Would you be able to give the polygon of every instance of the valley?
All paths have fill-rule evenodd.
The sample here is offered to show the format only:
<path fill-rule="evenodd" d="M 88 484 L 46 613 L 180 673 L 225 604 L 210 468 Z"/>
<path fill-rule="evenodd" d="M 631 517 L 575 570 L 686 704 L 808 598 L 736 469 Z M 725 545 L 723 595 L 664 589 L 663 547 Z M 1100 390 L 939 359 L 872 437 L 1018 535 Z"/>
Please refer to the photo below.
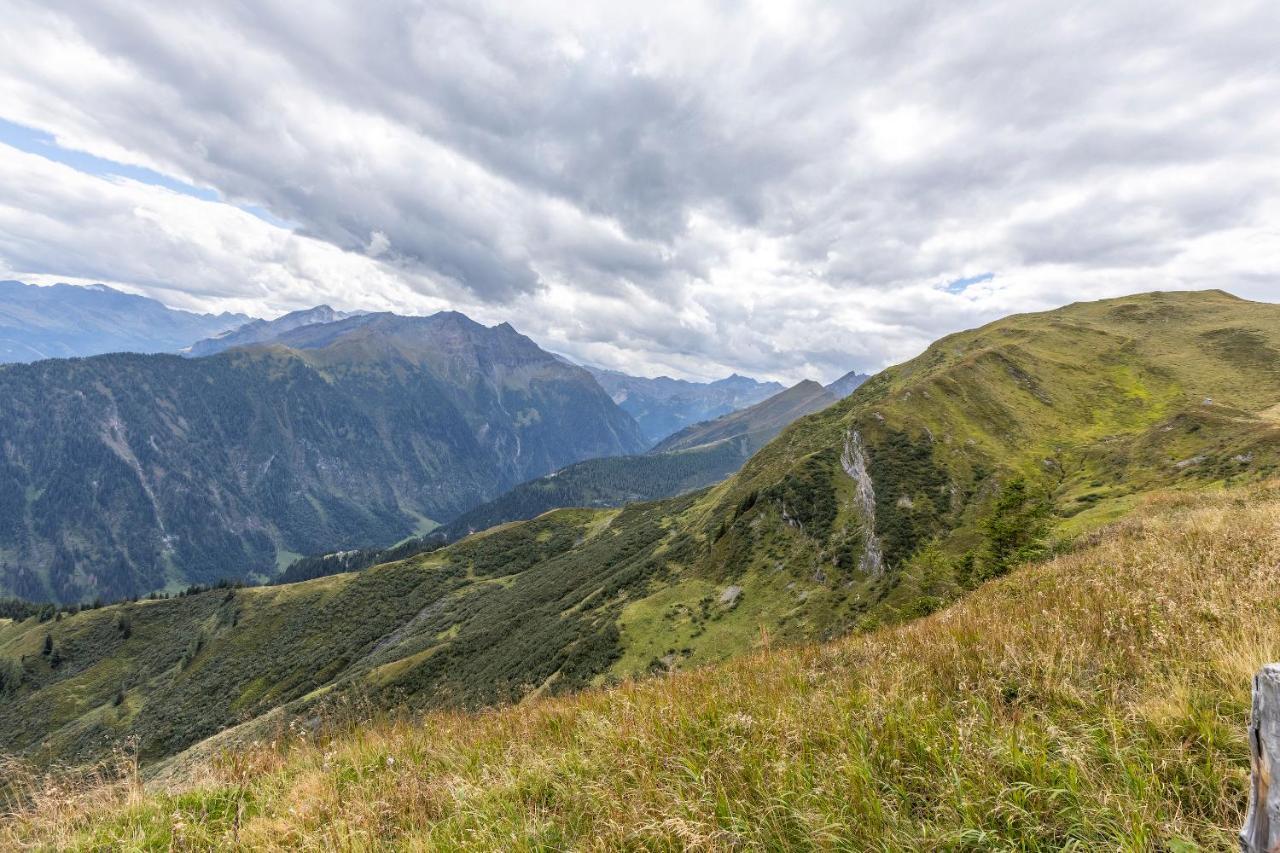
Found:
<path fill-rule="evenodd" d="M 917 358 L 876 376 L 844 401 L 794 422 L 724 483 L 685 496 L 613 509 L 564 509 L 474 535 L 443 549 L 360 571 L 275 587 L 218 589 L 178 598 L 108 607 L 44 623 L 32 618 L 0 628 L 0 655 L 11 661 L 7 702 L 0 711 L 0 749 L 41 760 L 100 761 L 121 737 L 135 740 L 144 763 L 152 768 L 232 726 L 249 738 L 283 718 L 308 718 L 358 700 L 379 708 L 472 710 L 624 682 L 635 677 L 717 664 L 760 649 L 824 641 L 926 616 L 983 584 L 1062 549 L 1164 494 L 1193 496 L 1272 478 L 1280 461 L 1280 431 L 1265 413 L 1280 396 L 1280 376 L 1262 356 L 1280 343 L 1280 308 L 1210 292 L 1137 296 L 1012 318 L 945 338 Z M 47 643 L 59 654 L 57 667 L 42 650 Z"/>
<path fill-rule="evenodd" d="M 607 853 L 1049 853 L 1280 852 L 1280 194 L 1278 6 L 1262 2 L 944 3 L 164 3 L 9 0 L 0 53 L 0 852 Z"/>
<path fill-rule="evenodd" d="M 360 701 L 336 706 L 320 727 L 290 726 L 279 715 L 263 726 L 235 729 L 182 756 L 140 791 L 138 778 L 108 762 L 100 776 L 33 777 L 28 809 L 0 825 L 0 844 L 84 850 L 129 846 L 246 849 L 345 845 L 350 838 L 375 837 L 384 845 L 456 849 L 527 847 L 806 847 L 818 839 L 857 847 L 901 849 L 1127 848 L 1234 850 L 1244 807 L 1250 679 L 1259 662 L 1277 658 L 1274 603 L 1280 596 L 1280 493 L 1274 483 L 1221 490 L 1161 490 L 1149 494 L 1131 515 L 1050 560 L 1018 569 L 932 616 L 822 644 L 788 648 L 765 643 L 727 663 L 558 697 L 540 695 L 491 713 L 373 713 Z"/>

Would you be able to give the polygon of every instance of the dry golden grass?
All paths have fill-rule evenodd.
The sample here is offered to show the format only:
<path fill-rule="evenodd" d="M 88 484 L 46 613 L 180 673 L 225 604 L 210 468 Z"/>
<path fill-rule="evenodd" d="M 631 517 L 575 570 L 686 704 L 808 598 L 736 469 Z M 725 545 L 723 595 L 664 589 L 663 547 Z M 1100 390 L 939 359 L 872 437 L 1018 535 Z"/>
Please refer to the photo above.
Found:
<path fill-rule="evenodd" d="M 711 668 L 478 714 L 434 713 L 417 719 L 356 719 L 320 739 L 297 737 L 226 756 L 188 789 L 145 794 L 127 780 L 42 795 L 0 825 L 0 847 L 96 849 L 510 850 L 1034 849 L 1229 850 L 1245 804 L 1248 759 L 1245 738 L 1251 674 L 1280 655 L 1280 487 L 1274 485 L 1207 496 L 1169 495 L 1152 499 L 1135 515 L 1069 553 L 988 584 L 948 610 L 910 624 L 815 647 L 768 651 Z"/>

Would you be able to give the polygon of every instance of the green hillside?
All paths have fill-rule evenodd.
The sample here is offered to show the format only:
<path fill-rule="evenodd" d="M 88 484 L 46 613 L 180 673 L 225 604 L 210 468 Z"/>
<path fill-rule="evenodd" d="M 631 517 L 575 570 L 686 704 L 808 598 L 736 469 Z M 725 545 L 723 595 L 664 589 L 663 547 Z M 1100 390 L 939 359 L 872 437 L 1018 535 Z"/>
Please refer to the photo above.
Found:
<path fill-rule="evenodd" d="M 943 339 L 914 360 L 880 374 L 840 403 L 793 424 L 722 485 L 693 495 L 616 510 L 562 511 L 476 535 L 446 549 L 371 569 L 282 587 L 230 590 L 92 611 L 46 624 L 33 619 L 0 628 L 6 700 L 0 707 L 0 750 L 80 760 L 100 756 L 122 735 L 136 737 L 144 761 L 155 762 L 233 724 L 250 737 L 275 707 L 306 718 L 328 704 L 358 701 L 387 706 L 470 708 L 603 684 L 629 676 L 724 660 L 758 647 L 819 639 L 927 614 L 976 584 L 1132 510 L 1153 490 L 1200 491 L 1274 475 L 1280 456 L 1280 308 L 1213 292 L 1143 295 L 1015 317 Z"/>
<path fill-rule="evenodd" d="M 381 715 L 357 701 L 320 722 L 288 726 L 282 718 L 251 732 L 231 732 L 190 753 L 143 789 L 127 757 L 90 774 L 44 774 L 7 765 L 18 808 L 0 823 L 0 847 L 81 850 L 427 849 L 432 850 L 1087 850 L 1234 851 L 1247 799 L 1249 687 L 1257 666 L 1278 656 L 1280 486 L 1267 487 L 1151 495 L 1133 516 L 1048 563 L 1021 568 L 938 614 L 908 624 L 800 649 L 763 648 L 729 663 L 479 714 Z"/>

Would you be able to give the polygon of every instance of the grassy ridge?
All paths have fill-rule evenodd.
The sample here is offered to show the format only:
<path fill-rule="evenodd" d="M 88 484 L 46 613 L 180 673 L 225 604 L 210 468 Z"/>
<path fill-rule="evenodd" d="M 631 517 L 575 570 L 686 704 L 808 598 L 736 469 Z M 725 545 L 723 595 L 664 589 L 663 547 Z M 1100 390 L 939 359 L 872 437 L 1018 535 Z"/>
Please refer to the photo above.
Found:
<path fill-rule="evenodd" d="M 845 400 L 788 428 L 727 482 L 704 492 L 619 510 L 559 512 L 487 532 L 438 552 L 349 574 L 265 590 L 223 592 L 83 613 L 51 624 L 32 619 L 0 628 L 0 750 L 47 760 L 101 759 L 121 738 L 136 738 L 142 760 L 153 764 L 239 723 L 245 732 L 282 714 L 305 719 L 325 704 L 364 695 L 376 707 L 473 708 L 723 661 L 762 647 L 813 642 L 924 616 L 1028 557 L 1134 510 L 1152 490 L 1212 491 L 1276 475 L 1280 461 L 1280 428 L 1273 408 L 1280 399 L 1280 307 L 1247 302 L 1219 293 L 1145 295 L 1016 317 L 944 339 L 916 359 L 875 377 Z M 866 475 L 861 485 L 850 475 L 856 448 Z"/>
<path fill-rule="evenodd" d="M 145 792 L 133 782 L 33 789 L 33 806 L 0 826 L 0 843 L 70 848 L 303 849 L 1081 849 L 1231 850 L 1246 799 L 1249 680 L 1256 666 L 1280 653 L 1280 484 L 1206 494 L 1166 493 L 1146 497 L 1135 515 L 1054 560 L 1020 569 L 931 617 L 822 645 L 763 650 L 722 665 L 477 715 L 439 711 L 420 718 L 357 715 L 320 735 L 296 734 L 200 764 L 194 785 Z"/>

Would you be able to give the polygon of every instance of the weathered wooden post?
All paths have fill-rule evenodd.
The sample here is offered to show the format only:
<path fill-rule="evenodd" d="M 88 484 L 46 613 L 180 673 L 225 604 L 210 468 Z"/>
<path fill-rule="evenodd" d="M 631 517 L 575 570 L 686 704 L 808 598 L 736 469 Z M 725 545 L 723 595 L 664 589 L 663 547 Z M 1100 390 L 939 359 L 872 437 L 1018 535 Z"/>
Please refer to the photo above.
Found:
<path fill-rule="evenodd" d="M 1280 850 L 1280 785 L 1272 786 L 1272 771 L 1280 766 L 1280 663 L 1266 664 L 1255 676 L 1253 684 L 1252 709 L 1249 736 L 1252 763 L 1250 801 L 1244 825 L 1240 833 L 1242 853 L 1275 853 Z"/>

